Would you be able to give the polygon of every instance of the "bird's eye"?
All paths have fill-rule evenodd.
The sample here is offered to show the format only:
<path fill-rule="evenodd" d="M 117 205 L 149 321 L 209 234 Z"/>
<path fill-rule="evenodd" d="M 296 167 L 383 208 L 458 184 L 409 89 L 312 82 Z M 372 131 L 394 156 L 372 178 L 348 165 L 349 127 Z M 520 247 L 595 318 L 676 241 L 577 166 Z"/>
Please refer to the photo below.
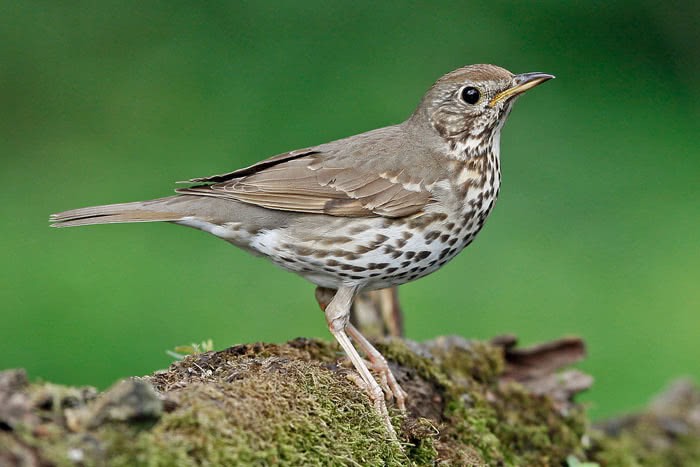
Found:
<path fill-rule="evenodd" d="M 480 94 L 479 90 L 473 87 L 464 87 L 461 92 L 461 99 L 468 104 L 476 104 L 480 98 Z"/>

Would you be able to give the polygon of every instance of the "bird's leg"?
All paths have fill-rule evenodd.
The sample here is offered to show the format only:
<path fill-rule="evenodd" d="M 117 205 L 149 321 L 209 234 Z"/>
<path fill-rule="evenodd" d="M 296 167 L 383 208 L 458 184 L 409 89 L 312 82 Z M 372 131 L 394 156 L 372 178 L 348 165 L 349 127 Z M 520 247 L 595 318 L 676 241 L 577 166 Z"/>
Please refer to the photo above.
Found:
<path fill-rule="evenodd" d="M 367 356 L 373 368 L 378 371 L 382 380 L 387 382 L 391 393 L 395 399 L 397 407 L 404 412 L 405 408 L 405 402 L 407 394 L 400 386 L 388 365 L 385 357 L 349 322 L 346 329 L 351 338 L 356 342 L 359 347 Z"/>
<path fill-rule="evenodd" d="M 405 410 L 405 401 L 407 397 L 407 393 L 402 389 L 388 366 L 385 358 L 381 354 L 364 336 L 352 323 L 348 323 L 346 329 L 350 336 L 367 356 L 369 360 L 369 366 L 378 372 L 380 378 L 381 386 L 388 396 L 393 396 L 396 402 L 397 407 L 401 410 Z M 335 294 L 335 290 L 319 287 L 315 291 L 316 298 L 322 310 L 325 310 Z"/>
<path fill-rule="evenodd" d="M 346 332 L 348 324 L 351 304 L 358 287 L 343 287 L 339 288 L 333 298 L 324 309 L 326 318 L 330 331 L 348 356 L 359 374 L 368 391 L 370 399 L 383 420 L 388 431 L 392 438 L 396 439 L 396 434 L 389 417 L 382 389 L 372 375 L 367 366 L 357 351 L 353 346 Z"/>

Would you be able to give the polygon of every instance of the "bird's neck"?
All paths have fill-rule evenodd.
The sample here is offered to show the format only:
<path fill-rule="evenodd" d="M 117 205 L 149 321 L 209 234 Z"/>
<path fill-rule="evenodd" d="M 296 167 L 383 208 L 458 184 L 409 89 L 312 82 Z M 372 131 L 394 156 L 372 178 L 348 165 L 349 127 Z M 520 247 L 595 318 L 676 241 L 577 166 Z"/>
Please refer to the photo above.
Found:
<path fill-rule="evenodd" d="M 449 159 L 462 162 L 466 162 L 473 159 L 480 159 L 493 157 L 498 158 L 500 154 L 500 128 L 496 128 L 491 131 L 487 131 L 471 133 L 461 137 L 447 140 L 447 155 Z"/>
<path fill-rule="evenodd" d="M 449 164 L 448 169 L 453 187 L 456 191 L 465 195 L 471 191 L 491 190 L 494 186 L 497 192 L 500 183 L 500 127 L 491 132 L 484 133 L 484 136 L 471 136 L 450 145 L 448 152 Z"/>
<path fill-rule="evenodd" d="M 472 121 L 468 130 L 463 133 L 460 133 L 446 139 L 448 147 L 448 157 L 452 159 L 465 162 L 471 159 L 485 158 L 498 159 L 500 155 L 500 138 L 501 132 L 511 108 L 510 104 L 503 109 L 501 116 L 496 119 L 483 117 Z"/>

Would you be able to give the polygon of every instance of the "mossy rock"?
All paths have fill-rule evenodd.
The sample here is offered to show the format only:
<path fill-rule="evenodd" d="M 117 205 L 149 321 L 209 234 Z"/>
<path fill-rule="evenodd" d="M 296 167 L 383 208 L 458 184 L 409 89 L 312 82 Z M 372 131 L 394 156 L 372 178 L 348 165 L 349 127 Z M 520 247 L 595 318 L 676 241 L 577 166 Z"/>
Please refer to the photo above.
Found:
<path fill-rule="evenodd" d="M 408 413 L 392 412 L 400 440 L 392 440 L 363 391 L 348 377 L 352 373 L 335 344 L 301 338 L 283 345 L 259 344 L 237 346 L 218 352 L 193 354 L 148 377 L 127 379 L 101 394 L 88 388 L 69 388 L 43 383 L 30 384 L 21 370 L 0 373 L 0 465 L 213 466 L 319 465 L 396 466 L 451 465 L 492 466 L 563 466 L 593 456 L 602 464 L 625 450 L 613 438 L 599 431 L 594 445 L 584 445 L 589 436 L 584 412 L 580 407 L 537 394 L 518 383 L 503 379 L 505 365 L 502 347 L 455 338 L 444 338 L 421 344 L 396 339 L 378 344 L 409 397 Z"/>

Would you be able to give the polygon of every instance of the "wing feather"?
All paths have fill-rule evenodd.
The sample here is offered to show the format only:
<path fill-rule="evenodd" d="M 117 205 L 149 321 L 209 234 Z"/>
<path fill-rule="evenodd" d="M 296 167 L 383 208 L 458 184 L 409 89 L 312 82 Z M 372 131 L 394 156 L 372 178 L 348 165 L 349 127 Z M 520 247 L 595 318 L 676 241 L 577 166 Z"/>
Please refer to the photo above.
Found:
<path fill-rule="evenodd" d="M 346 217 L 403 217 L 421 212 L 432 200 L 431 194 L 425 187 L 430 180 L 408 176 L 402 171 L 397 173 L 387 169 L 392 166 L 382 146 L 368 145 L 369 151 L 347 151 L 345 146 L 338 145 L 334 147 L 319 146 L 278 155 L 248 167 L 225 174 L 193 179 L 189 182 L 204 184 L 175 190 L 182 193 L 233 199 L 271 209 Z"/>

